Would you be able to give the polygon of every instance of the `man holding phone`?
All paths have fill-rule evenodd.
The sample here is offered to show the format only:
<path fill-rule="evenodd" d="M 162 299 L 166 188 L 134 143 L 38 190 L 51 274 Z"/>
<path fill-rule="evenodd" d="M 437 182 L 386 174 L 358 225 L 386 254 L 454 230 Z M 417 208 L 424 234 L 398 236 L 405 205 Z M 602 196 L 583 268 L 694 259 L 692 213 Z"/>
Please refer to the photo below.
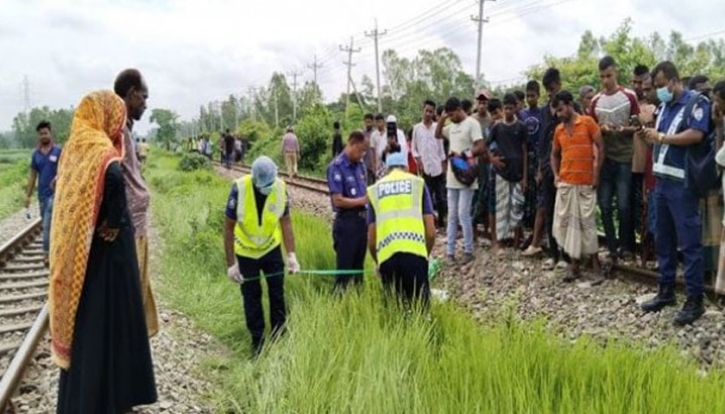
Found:
<path fill-rule="evenodd" d="M 634 129 L 630 125 L 630 117 L 640 113 L 636 93 L 619 85 L 617 81 L 618 70 L 616 62 L 611 56 L 605 56 L 598 63 L 603 90 L 592 99 L 590 113 L 599 124 L 603 138 L 606 156 L 601 171 L 601 180 L 597 193 L 597 197 L 611 262 L 616 262 L 620 255 L 626 260 L 632 260 L 635 242 L 631 210 L 632 165 L 634 149 L 633 142 Z M 615 231 L 613 206 L 615 195 L 617 199 L 617 206 L 619 229 Z"/>
<path fill-rule="evenodd" d="M 396 117 L 393 115 L 389 115 L 386 120 L 386 129 L 387 145 L 382 155 L 382 162 L 385 163 L 388 155 L 394 153 L 401 153 L 405 159 L 408 159 L 408 147 L 406 138 L 404 132 L 398 128 Z"/>

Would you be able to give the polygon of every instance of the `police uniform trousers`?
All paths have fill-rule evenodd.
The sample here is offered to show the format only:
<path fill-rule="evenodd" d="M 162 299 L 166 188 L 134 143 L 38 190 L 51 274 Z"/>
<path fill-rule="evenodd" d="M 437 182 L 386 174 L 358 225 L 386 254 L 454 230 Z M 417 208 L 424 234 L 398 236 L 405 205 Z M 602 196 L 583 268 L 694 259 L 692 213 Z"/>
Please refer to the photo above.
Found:
<path fill-rule="evenodd" d="M 688 295 L 702 295 L 704 280 L 703 271 L 702 242 L 702 227 L 698 198 L 685 187 L 683 182 L 657 178 L 655 191 L 656 207 L 656 219 L 655 236 L 657 257 L 660 269 L 660 284 L 665 285 L 674 285 L 677 265 L 677 258 L 678 244 L 684 257 L 685 275 L 686 286 Z"/>
<path fill-rule="evenodd" d="M 355 270 L 360 271 L 360 274 L 341 274 L 337 275 L 335 283 L 335 289 L 346 289 L 351 281 L 357 285 L 361 285 L 363 280 L 362 273 L 364 266 L 367 244 L 367 231 L 366 212 L 363 208 L 353 210 L 339 210 L 333 223 L 333 246 L 336 253 L 336 266 L 337 270 Z"/>
<path fill-rule="evenodd" d="M 264 312 L 262 304 L 262 290 L 260 277 L 263 273 L 267 284 L 269 300 L 271 331 L 273 335 L 281 333 L 286 320 L 286 308 L 284 294 L 284 263 L 280 246 L 258 259 L 237 256 L 239 270 L 245 279 L 254 279 L 243 282 L 240 287 L 243 298 L 246 324 L 251 336 L 254 349 L 259 352 L 263 343 L 265 325 Z"/>
<path fill-rule="evenodd" d="M 406 305 L 411 305 L 416 301 L 420 300 L 420 306 L 425 309 L 429 306 L 430 296 L 430 292 L 428 276 L 428 263 L 427 259 L 421 256 L 408 253 L 403 252 L 396 253 L 380 264 L 379 269 L 383 286 L 388 295 L 394 291 L 398 298 Z"/>

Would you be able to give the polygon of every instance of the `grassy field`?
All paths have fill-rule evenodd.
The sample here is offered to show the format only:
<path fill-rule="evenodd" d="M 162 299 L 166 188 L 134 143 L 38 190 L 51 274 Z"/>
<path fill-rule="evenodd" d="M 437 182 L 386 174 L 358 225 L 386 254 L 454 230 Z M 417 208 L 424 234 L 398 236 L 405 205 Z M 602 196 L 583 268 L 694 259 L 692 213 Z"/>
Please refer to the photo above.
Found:
<path fill-rule="evenodd" d="M 368 276 L 362 295 L 350 294 L 338 299 L 329 295 L 329 280 L 294 277 L 287 279 L 286 287 L 290 316 L 287 335 L 267 348 L 259 359 L 251 359 L 239 288 L 227 280 L 222 247 L 223 210 L 230 184 L 209 172 L 180 173 L 176 169 L 177 159 L 154 153 L 146 173 L 154 191 L 153 214 L 164 241 L 162 295 L 173 305 L 189 315 L 198 326 L 217 337 L 232 350 L 228 359 L 208 361 L 205 370 L 219 386 L 213 397 L 220 412 L 259 413 L 664 413 L 725 413 L 725 377 L 721 371 L 700 374 L 692 363 L 683 359 L 674 348 L 646 352 L 640 345 L 613 341 L 605 345 L 584 338 L 572 344 L 547 332 L 541 322 L 523 323 L 515 319 L 513 311 L 504 309 L 481 325 L 453 303 L 434 304 L 430 318 L 405 317 L 397 310 L 383 306 L 378 281 Z M 296 212 L 293 217 L 299 259 L 304 269 L 328 269 L 334 264 L 328 223 Z"/>
<path fill-rule="evenodd" d="M 27 182 L 27 177 L 30 160 L 30 150 L 2 150 L 0 153 L 0 220 L 16 212 L 22 207 L 24 199 L 24 189 Z"/>

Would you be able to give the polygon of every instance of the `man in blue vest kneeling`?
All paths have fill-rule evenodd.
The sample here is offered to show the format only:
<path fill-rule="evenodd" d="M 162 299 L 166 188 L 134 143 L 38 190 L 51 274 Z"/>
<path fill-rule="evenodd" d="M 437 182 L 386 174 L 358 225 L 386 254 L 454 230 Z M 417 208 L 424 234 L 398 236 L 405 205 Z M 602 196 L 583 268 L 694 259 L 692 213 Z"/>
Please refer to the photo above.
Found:
<path fill-rule="evenodd" d="M 384 288 L 388 292 L 394 289 L 405 305 L 409 306 L 415 301 L 420 300 L 423 308 L 428 308 L 430 294 L 428 276 L 428 258 L 434 245 L 435 237 L 435 225 L 431 197 L 422 179 L 407 172 L 408 165 L 406 157 L 399 153 L 392 153 L 386 159 L 387 175 L 367 190 L 369 203 L 367 208 L 368 234 L 368 245 L 372 258 L 377 264 Z"/>
<path fill-rule="evenodd" d="M 295 243 L 291 224 L 289 202 L 285 183 L 277 177 L 277 166 L 269 157 L 261 156 L 252 163 L 252 174 L 241 177 L 233 184 L 226 207 L 225 248 L 228 276 L 233 281 L 241 284 L 246 324 L 251 336 L 254 354 L 258 354 L 262 349 L 265 325 L 260 277 L 263 272 L 267 282 L 269 298 L 271 330 L 273 336 L 282 334 L 286 318 L 286 309 L 284 295 L 284 263 L 281 246 L 283 240 L 287 254 L 288 271 L 292 274 L 299 272 L 300 267 L 295 254 Z"/>

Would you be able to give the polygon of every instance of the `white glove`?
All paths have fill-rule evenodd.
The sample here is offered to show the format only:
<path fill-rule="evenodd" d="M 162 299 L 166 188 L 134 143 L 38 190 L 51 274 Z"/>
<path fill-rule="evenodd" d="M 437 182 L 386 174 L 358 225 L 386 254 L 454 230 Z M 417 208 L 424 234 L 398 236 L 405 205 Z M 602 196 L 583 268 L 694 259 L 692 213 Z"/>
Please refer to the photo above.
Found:
<path fill-rule="evenodd" d="M 244 282 L 244 278 L 242 274 L 240 273 L 239 269 L 238 264 L 235 263 L 233 266 L 228 268 L 227 273 L 228 276 L 230 280 L 236 283 L 240 283 Z"/>
<path fill-rule="evenodd" d="M 297 260 L 295 253 L 289 253 L 288 255 L 287 262 L 290 275 L 291 274 L 295 274 L 299 272 L 300 270 L 300 266 L 298 261 Z"/>

